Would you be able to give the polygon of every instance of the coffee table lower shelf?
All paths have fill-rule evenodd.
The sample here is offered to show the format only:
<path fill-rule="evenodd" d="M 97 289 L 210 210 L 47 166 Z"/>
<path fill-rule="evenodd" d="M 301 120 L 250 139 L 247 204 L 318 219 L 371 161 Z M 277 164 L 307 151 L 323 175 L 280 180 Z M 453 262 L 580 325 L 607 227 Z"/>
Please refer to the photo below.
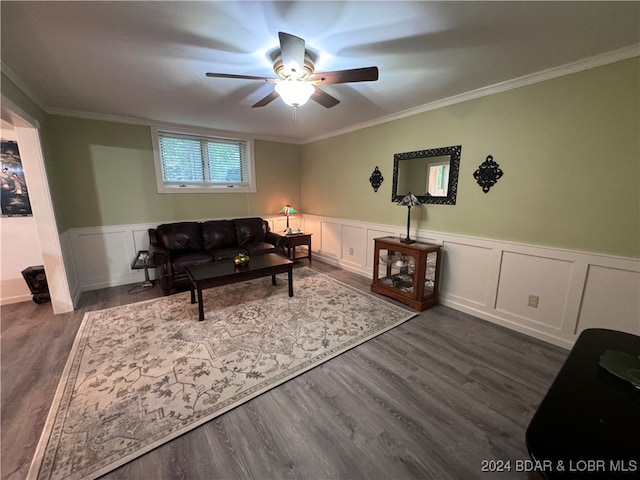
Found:
<path fill-rule="evenodd" d="M 196 294 L 198 306 L 199 321 L 204 321 L 204 308 L 201 294 L 204 289 L 231 284 L 268 276 L 272 276 L 272 285 L 276 285 L 276 275 L 282 273 L 288 273 L 288 291 L 289 297 L 293 297 L 293 261 L 275 253 L 270 253 L 253 257 L 247 266 L 236 266 L 232 260 L 185 267 L 190 280 L 191 304 L 196 303 Z"/>

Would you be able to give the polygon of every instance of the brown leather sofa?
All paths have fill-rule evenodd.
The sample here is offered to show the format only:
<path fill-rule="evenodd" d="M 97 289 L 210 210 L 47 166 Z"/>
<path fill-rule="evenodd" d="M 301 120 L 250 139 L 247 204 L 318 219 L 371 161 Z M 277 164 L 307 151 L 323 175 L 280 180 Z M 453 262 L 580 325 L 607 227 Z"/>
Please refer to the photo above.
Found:
<path fill-rule="evenodd" d="M 190 288 L 185 266 L 189 266 L 233 259 L 238 253 L 244 253 L 250 257 L 270 252 L 277 252 L 284 255 L 285 237 L 270 231 L 268 222 L 259 217 L 228 220 L 214 220 L 202 222 L 180 222 L 163 224 L 148 230 L 150 241 L 149 254 L 156 267 L 156 280 L 158 280 L 164 295 Z"/>

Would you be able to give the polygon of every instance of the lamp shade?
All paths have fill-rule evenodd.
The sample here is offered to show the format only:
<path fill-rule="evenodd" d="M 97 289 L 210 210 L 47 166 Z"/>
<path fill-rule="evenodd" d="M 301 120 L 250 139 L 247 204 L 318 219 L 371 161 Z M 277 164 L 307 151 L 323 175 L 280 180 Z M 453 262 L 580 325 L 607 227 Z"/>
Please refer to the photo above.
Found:
<path fill-rule="evenodd" d="M 287 216 L 295 215 L 299 213 L 294 209 L 294 208 L 287 204 L 277 213 L 280 215 Z"/>
<path fill-rule="evenodd" d="M 406 206 L 411 207 L 421 205 L 422 203 L 419 199 L 410 192 L 404 196 L 397 204 L 397 205 L 402 206 Z"/>
<path fill-rule="evenodd" d="M 295 107 L 303 105 L 308 101 L 310 97 L 315 91 L 315 87 L 310 83 L 297 80 L 281 80 L 275 86 L 275 90 L 280 96 L 286 104 Z"/>
<path fill-rule="evenodd" d="M 289 225 L 289 216 L 293 215 L 297 215 L 298 213 L 295 209 L 288 204 L 286 204 L 278 213 L 278 214 L 286 217 L 286 228 L 285 232 L 288 234 L 292 233 L 292 232 Z"/>

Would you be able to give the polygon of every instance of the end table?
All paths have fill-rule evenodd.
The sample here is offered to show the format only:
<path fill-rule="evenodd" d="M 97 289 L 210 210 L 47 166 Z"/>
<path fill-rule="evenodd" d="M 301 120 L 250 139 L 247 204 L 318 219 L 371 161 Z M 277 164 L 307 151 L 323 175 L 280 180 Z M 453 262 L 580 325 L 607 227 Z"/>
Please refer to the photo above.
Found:
<path fill-rule="evenodd" d="M 148 272 L 148 268 L 154 268 L 155 266 L 149 255 L 149 252 L 145 250 L 138 252 L 131 265 L 131 270 L 137 270 L 144 269 L 145 277 L 145 282 L 138 286 L 131 289 L 128 293 L 138 293 L 146 289 L 154 286 L 154 282 L 150 280 Z"/>
<path fill-rule="evenodd" d="M 311 258 L 312 254 L 311 249 L 311 238 L 312 234 L 300 233 L 296 233 L 294 234 L 288 234 L 284 235 L 286 242 L 284 246 L 287 251 L 287 255 L 291 260 L 295 261 L 299 258 L 302 259 L 307 258 L 311 264 Z M 297 257 L 296 254 L 296 246 L 307 246 L 307 256 Z"/>

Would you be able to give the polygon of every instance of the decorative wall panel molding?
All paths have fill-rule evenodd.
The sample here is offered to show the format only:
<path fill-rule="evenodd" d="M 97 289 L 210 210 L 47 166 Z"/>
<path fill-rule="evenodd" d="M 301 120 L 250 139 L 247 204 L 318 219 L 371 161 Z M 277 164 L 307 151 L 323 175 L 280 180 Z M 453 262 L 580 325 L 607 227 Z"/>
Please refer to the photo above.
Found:
<path fill-rule="evenodd" d="M 627 258 L 437 232 L 411 229 L 411 238 L 443 245 L 444 253 L 440 303 L 455 309 L 569 349 L 582 329 L 594 327 L 610 328 L 640 335 L 640 259 Z M 147 229 L 157 224 L 138 224 L 68 230 L 60 237 L 71 289 L 76 300 L 83 291 L 119 285 L 142 283 L 144 272 L 130 270 L 131 260 L 137 251 L 148 249 Z M 291 218 L 300 223 L 306 233 L 312 233 L 312 250 L 317 258 L 370 278 L 372 274 L 374 238 L 392 235 L 402 237 L 406 234 L 406 227 L 379 224 L 305 214 Z M 285 229 L 280 216 L 263 217 L 269 220 L 274 231 Z M 530 295 L 538 297 L 538 307 L 528 305 Z"/>
<path fill-rule="evenodd" d="M 541 257 L 525 253 L 503 250 L 497 293 L 496 310 L 512 318 L 521 318 L 526 322 L 537 323 L 542 327 L 559 331 L 561 330 L 573 266 L 573 262 L 569 260 Z M 529 305 L 529 296 L 533 297 L 532 301 L 538 303 L 535 307 Z"/>
<path fill-rule="evenodd" d="M 139 283 L 144 282 L 144 270 L 130 270 L 131 262 L 138 251 L 149 249 L 148 229 L 157 227 L 160 223 L 155 223 L 79 228 L 69 229 L 60 236 L 63 255 L 68 272 L 68 280 L 74 304 L 77 305 L 82 292 L 115 286 Z M 287 225 L 284 217 L 276 215 L 262 217 L 269 221 L 271 230 L 282 233 Z M 292 229 L 301 225 L 300 216 L 292 216 L 290 220 Z M 155 279 L 155 271 L 149 270 L 150 279 Z M 197 221 L 217 220 L 214 218 L 207 219 L 193 219 Z"/>
<path fill-rule="evenodd" d="M 444 254 L 440 303 L 514 330 L 569 349 L 583 328 L 596 326 L 626 331 L 640 335 L 640 260 L 606 255 L 437 232 L 411 229 L 411 237 L 423 241 L 442 244 Z M 331 238 L 327 250 L 322 236 L 314 236 L 313 250 L 317 258 L 370 278 L 372 274 L 373 238 L 391 235 L 404 237 L 407 228 L 305 214 L 303 218 L 305 231 L 327 231 L 325 224 L 330 224 Z M 353 247 L 351 238 L 339 240 L 345 245 L 339 249 L 336 237 L 338 231 L 351 231 L 344 227 L 355 227 L 365 232 L 366 243 Z M 348 260 L 344 252 L 349 252 L 351 248 L 361 250 L 365 258 L 363 267 Z M 616 299 L 605 302 L 616 315 L 603 315 L 601 298 Z M 530 295 L 538 297 L 538 306 L 534 308 L 528 305 Z"/>

